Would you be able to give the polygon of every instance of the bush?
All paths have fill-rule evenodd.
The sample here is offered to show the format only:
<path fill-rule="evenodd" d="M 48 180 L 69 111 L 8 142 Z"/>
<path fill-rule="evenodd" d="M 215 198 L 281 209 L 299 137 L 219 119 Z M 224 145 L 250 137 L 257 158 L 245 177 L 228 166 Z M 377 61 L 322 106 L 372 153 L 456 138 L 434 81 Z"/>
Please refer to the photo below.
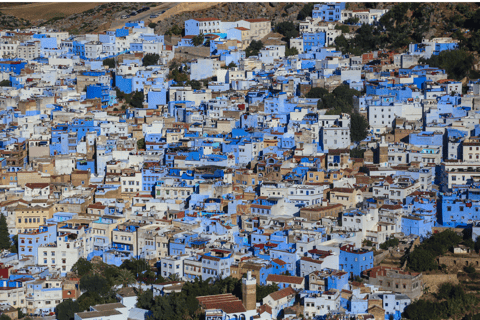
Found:
<path fill-rule="evenodd" d="M 283 40 L 287 42 L 290 38 L 294 38 L 298 36 L 299 32 L 297 28 L 299 27 L 294 24 L 294 23 L 290 21 L 285 21 L 287 22 L 282 22 L 278 24 L 275 28 L 275 31 L 283 35 L 284 36 Z"/>
<path fill-rule="evenodd" d="M 116 64 L 115 63 L 115 59 L 113 58 L 108 58 L 104 60 L 103 61 L 103 66 L 107 66 L 111 69 L 115 68 Z"/>
<path fill-rule="evenodd" d="M 407 261 L 407 267 L 414 271 L 419 272 L 430 270 L 435 270 L 438 268 L 438 264 L 435 259 L 438 256 L 445 254 L 448 250 L 457 245 L 462 241 L 462 237 L 458 236 L 455 232 L 449 230 L 444 231 L 433 235 L 429 238 L 425 240 L 410 253 L 405 255 L 403 259 Z"/>
<path fill-rule="evenodd" d="M 0 86 L 5 87 L 10 87 L 11 85 L 11 81 L 9 80 L 4 80 L 0 81 Z"/>
<path fill-rule="evenodd" d="M 194 46 L 197 46 L 202 45 L 205 39 L 204 35 L 202 34 L 198 34 L 200 35 L 197 35 L 192 38 L 192 42 Z"/>
<path fill-rule="evenodd" d="M 387 241 L 381 244 L 380 243 L 380 248 L 386 250 L 391 247 L 395 247 L 398 246 L 399 242 L 399 240 L 398 239 L 393 237 L 393 238 L 388 239 Z"/>
<path fill-rule="evenodd" d="M 471 274 L 476 272 L 476 269 L 472 266 L 465 266 L 464 269 L 465 272 Z"/>
<path fill-rule="evenodd" d="M 468 52 L 464 50 L 446 50 L 448 51 L 443 51 L 438 55 L 434 55 L 429 59 L 424 59 L 422 58 L 418 61 L 421 63 L 425 63 L 432 67 L 438 67 L 444 69 L 450 78 L 457 80 L 461 80 L 468 75 L 472 68 L 474 63 L 474 59 L 473 55 Z"/>
<path fill-rule="evenodd" d="M 263 42 L 261 40 L 255 41 L 257 40 L 252 40 L 252 41 L 248 47 L 246 49 L 246 57 L 253 56 L 255 56 L 259 54 L 259 52 L 264 46 Z"/>
<path fill-rule="evenodd" d="M 143 65 L 144 66 L 157 65 L 160 58 L 161 57 L 157 54 L 146 54 L 143 59 L 142 61 Z"/>

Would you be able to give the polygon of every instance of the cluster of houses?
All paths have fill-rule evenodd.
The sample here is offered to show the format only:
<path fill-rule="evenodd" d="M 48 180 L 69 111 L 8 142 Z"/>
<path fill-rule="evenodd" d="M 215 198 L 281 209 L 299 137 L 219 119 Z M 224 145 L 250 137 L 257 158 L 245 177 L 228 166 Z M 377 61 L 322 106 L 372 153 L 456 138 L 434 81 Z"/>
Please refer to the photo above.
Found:
<path fill-rule="evenodd" d="M 17 319 L 17 308 L 30 315 L 51 316 L 60 302 L 80 297 L 79 282 L 70 269 L 81 258 L 119 266 L 127 259 L 144 259 L 156 266 L 160 275 L 177 281 L 147 287 L 160 295 L 179 291 L 183 282 L 231 277 L 242 279 L 243 300 L 230 294 L 197 297 L 207 319 L 250 319 L 299 318 L 299 309 L 306 319 L 400 319 L 405 308 L 425 291 L 422 275 L 379 263 L 380 245 L 395 237 L 405 243 L 428 237 L 435 227 L 464 227 L 478 224 L 480 201 L 480 81 L 471 81 L 466 85 L 449 78 L 445 70 L 417 62 L 459 46 L 452 38 L 425 39 L 401 54 L 391 51 L 377 51 L 354 56 L 334 50 L 335 38 L 343 33 L 334 26 L 356 17 L 362 23 L 375 24 L 387 10 L 347 10 L 344 3 L 315 4 L 312 16 L 299 23 L 300 37 L 291 39 L 289 46 L 297 48 L 298 54 L 287 56 L 285 44 L 267 44 L 257 55 L 246 57 L 245 50 L 253 40 L 268 40 L 272 30 L 271 20 L 261 18 L 229 22 L 211 18 L 186 20 L 184 37 L 158 35 L 142 21 L 126 23 L 123 28 L 98 34 L 75 35 L 42 27 L 0 32 L 0 211 L 6 218 L 10 235 L 16 241 L 18 253 L 3 252 L 0 257 L 0 312 Z M 312 88 L 324 88 L 330 92 L 341 85 L 358 91 L 351 109 L 369 123 L 368 137 L 359 142 L 351 140 L 352 112 L 333 115 L 317 107 L 320 98 L 305 98 Z M 135 307 L 136 294 L 124 288 L 118 295 L 119 303 L 91 307 L 90 311 L 76 314 L 75 319 L 144 319 L 147 312 Z M 198 35 L 203 35 L 205 56 L 185 58 L 185 53 Z M 280 289 L 256 303 L 256 285 L 277 284 Z M 177 63 L 190 82 L 178 83 L 171 79 L 171 62 Z M 132 108 L 123 98 L 142 92 L 141 108 Z M 157 64 L 143 66 L 143 56 L 158 54 Z M 114 68 L 102 62 L 114 58 Z M 195 79 L 202 84 L 198 90 L 192 83 Z M 352 149 L 364 155 L 354 157 Z"/>

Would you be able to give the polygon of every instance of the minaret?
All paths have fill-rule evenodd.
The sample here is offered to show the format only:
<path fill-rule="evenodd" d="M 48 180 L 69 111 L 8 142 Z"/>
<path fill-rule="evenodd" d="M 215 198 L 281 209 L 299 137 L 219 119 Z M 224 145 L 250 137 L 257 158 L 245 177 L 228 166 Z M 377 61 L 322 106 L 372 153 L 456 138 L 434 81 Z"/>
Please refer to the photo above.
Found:
<path fill-rule="evenodd" d="M 252 271 L 248 271 L 247 274 L 247 278 L 242 278 L 242 290 L 243 304 L 246 310 L 256 310 L 256 279 L 252 277 L 251 272 Z"/>

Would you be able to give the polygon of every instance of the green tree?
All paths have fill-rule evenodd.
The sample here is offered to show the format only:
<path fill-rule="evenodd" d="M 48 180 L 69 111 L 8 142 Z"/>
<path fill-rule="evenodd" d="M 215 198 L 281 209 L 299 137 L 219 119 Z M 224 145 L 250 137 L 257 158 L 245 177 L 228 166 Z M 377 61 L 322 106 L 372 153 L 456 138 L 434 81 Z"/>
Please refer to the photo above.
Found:
<path fill-rule="evenodd" d="M 144 309 L 149 310 L 153 307 L 154 300 L 153 299 L 153 291 L 151 290 L 147 290 L 143 291 L 138 294 L 137 303 L 137 307 Z"/>
<path fill-rule="evenodd" d="M 11 318 L 5 314 L 1 314 L 0 316 L 0 320 L 11 320 Z"/>
<path fill-rule="evenodd" d="M 348 33 L 350 32 L 350 28 L 346 25 L 337 24 L 334 29 L 341 30 L 342 34 L 344 33 Z"/>
<path fill-rule="evenodd" d="M 298 26 L 296 26 L 293 22 L 289 21 L 285 21 L 280 23 L 276 25 L 275 30 L 277 32 L 283 35 L 284 36 L 283 40 L 288 42 L 291 38 L 295 38 L 299 35 Z"/>
<path fill-rule="evenodd" d="M 192 87 L 192 89 L 196 90 L 200 90 L 202 86 L 202 83 L 200 81 L 196 80 L 191 80 L 187 83 Z"/>
<path fill-rule="evenodd" d="M 285 52 L 285 56 L 289 56 L 298 55 L 299 53 L 296 47 L 290 47 L 292 48 L 286 47 Z"/>
<path fill-rule="evenodd" d="M 125 287 L 131 284 L 135 283 L 135 278 L 134 274 L 130 271 L 126 269 L 119 269 L 117 275 L 116 280 L 116 284 L 119 284 Z"/>
<path fill-rule="evenodd" d="M 121 269 L 126 269 L 130 271 L 135 275 L 137 275 L 150 270 L 150 266 L 146 260 L 142 259 L 127 259 L 129 260 L 124 260 L 122 264 L 120 266 Z"/>
<path fill-rule="evenodd" d="M 67 299 L 62 302 L 56 306 L 55 312 L 56 314 L 56 318 L 59 320 L 73 320 L 74 318 L 74 314 L 80 311 L 79 304 L 77 301 L 73 301 L 72 299 Z"/>
<path fill-rule="evenodd" d="M 192 40 L 193 45 L 196 46 L 202 45 L 205 39 L 204 35 L 201 32 L 200 34 L 193 37 Z"/>
<path fill-rule="evenodd" d="M 80 296 L 76 301 L 78 302 L 79 307 L 80 311 L 85 311 L 89 309 L 90 307 L 98 304 L 102 304 L 106 302 L 105 299 L 100 296 L 100 294 L 94 291 L 88 291 Z"/>
<path fill-rule="evenodd" d="M 5 87 L 10 87 L 11 85 L 11 81 L 9 80 L 4 80 L 0 81 L 0 86 Z"/>
<path fill-rule="evenodd" d="M 18 253 L 18 235 L 14 235 L 12 238 L 13 242 L 11 247 L 10 250 L 11 253 Z"/>
<path fill-rule="evenodd" d="M 231 69 L 229 68 L 234 68 L 238 66 L 236 65 L 233 61 L 229 63 L 227 67 L 227 68 Z"/>
<path fill-rule="evenodd" d="M 264 298 L 270 294 L 279 290 L 279 289 L 278 285 L 274 283 L 275 284 L 269 285 L 257 285 L 256 288 L 256 301 L 258 302 L 262 302 L 263 298 Z"/>
<path fill-rule="evenodd" d="M 367 120 L 362 115 L 355 113 L 354 112 L 351 116 L 351 129 L 350 133 L 351 139 L 352 141 L 357 142 L 364 140 L 368 135 L 369 124 Z"/>
<path fill-rule="evenodd" d="M 252 40 L 252 41 L 245 51 L 246 53 L 246 57 L 258 55 L 260 51 L 264 46 L 263 42 L 260 40 Z"/>
<path fill-rule="evenodd" d="M 145 139 L 143 138 L 139 139 L 137 141 L 137 149 L 140 150 L 144 150 L 145 148 Z"/>
<path fill-rule="evenodd" d="M 391 247 L 395 247 L 398 246 L 399 242 L 399 240 L 397 238 L 393 237 L 384 242 L 385 243 L 380 244 L 380 248 L 385 250 Z"/>
<path fill-rule="evenodd" d="M 5 215 L 4 215 L 0 213 L 0 249 L 4 250 L 5 249 L 10 249 L 12 244 L 10 240 L 9 231 L 8 232 L 8 227 Z"/>
<path fill-rule="evenodd" d="M 422 58 L 418 61 L 421 63 L 425 63 L 432 67 L 438 67 L 444 69 L 450 78 L 457 80 L 461 80 L 468 75 L 472 68 L 474 63 L 474 57 L 468 52 L 464 50 L 447 50 L 442 52 L 438 55 L 434 55 L 429 59 L 424 59 Z"/>
<path fill-rule="evenodd" d="M 158 65 L 158 60 L 159 62 L 160 56 L 157 54 L 146 54 L 143 58 L 142 63 L 143 61 L 143 66 Z"/>
<path fill-rule="evenodd" d="M 353 158 L 364 158 L 364 154 L 366 150 L 365 149 L 361 149 L 357 147 L 358 148 L 351 149 L 350 152 L 350 157 Z"/>
<path fill-rule="evenodd" d="M 354 25 L 358 24 L 360 20 L 359 19 L 358 17 L 353 17 L 346 19 L 344 22 L 344 24 Z M 342 32 L 343 34 L 343 31 Z"/>
<path fill-rule="evenodd" d="M 103 66 L 107 66 L 111 69 L 114 69 L 116 65 L 115 60 L 114 58 L 108 58 L 103 60 Z"/>
<path fill-rule="evenodd" d="M 174 25 L 173 27 L 168 30 L 165 34 L 168 35 L 175 35 L 179 36 L 183 34 L 184 30 L 185 29 L 180 28 L 178 25 Z"/>
<path fill-rule="evenodd" d="M 89 261 L 82 257 L 77 260 L 77 261 L 72 267 L 72 271 L 74 272 L 81 277 L 89 273 L 93 270 L 93 264 Z"/>
<path fill-rule="evenodd" d="M 324 97 L 324 95 L 329 93 L 327 89 L 320 87 L 313 87 L 315 88 L 311 88 L 309 92 L 306 94 L 306 98 L 312 99 L 315 98 L 320 98 L 320 99 Z"/>
<path fill-rule="evenodd" d="M 143 108 L 144 96 L 144 95 L 143 91 L 136 91 L 132 96 L 131 100 L 130 101 L 130 105 L 135 108 Z"/>
<path fill-rule="evenodd" d="M 152 22 L 148 24 L 148 27 L 154 29 L 156 29 L 154 28 L 158 25 L 157 24 Z"/>
<path fill-rule="evenodd" d="M 300 11 L 297 16 L 297 20 L 304 20 L 308 17 L 311 17 L 312 15 L 312 11 L 315 3 L 311 2 L 304 5 L 304 6 Z"/>
<path fill-rule="evenodd" d="M 98 274 L 92 274 L 90 273 L 85 275 L 80 279 L 80 289 L 83 291 L 100 294 L 98 295 L 103 296 L 104 296 L 108 294 L 111 288 L 108 283 L 108 280 L 104 277 Z"/>

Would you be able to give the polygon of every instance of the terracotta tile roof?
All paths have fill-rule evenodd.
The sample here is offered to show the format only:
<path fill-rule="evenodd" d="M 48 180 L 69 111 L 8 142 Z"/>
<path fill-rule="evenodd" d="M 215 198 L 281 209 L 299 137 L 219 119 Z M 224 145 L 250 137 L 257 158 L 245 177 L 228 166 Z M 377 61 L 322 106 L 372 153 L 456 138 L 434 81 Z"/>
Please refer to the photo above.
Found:
<path fill-rule="evenodd" d="M 25 185 L 25 186 L 31 189 L 41 188 L 41 189 L 45 188 L 49 186 L 49 183 L 28 183 L 26 184 Z"/>
<path fill-rule="evenodd" d="M 303 284 L 302 283 L 304 282 L 304 278 L 300 277 L 293 276 L 279 275 L 269 274 L 266 280 L 268 283 L 268 281 L 280 283 Z"/>
<path fill-rule="evenodd" d="M 271 293 L 270 296 L 273 300 L 277 301 L 290 295 L 295 295 L 296 293 L 294 289 L 290 287 L 287 287 L 287 288 L 280 290 L 276 292 Z"/>
<path fill-rule="evenodd" d="M 274 262 L 279 265 L 283 265 L 287 264 L 282 260 L 278 259 L 273 259 L 272 262 Z"/>
<path fill-rule="evenodd" d="M 196 297 L 200 305 L 205 309 L 219 309 L 223 310 L 226 314 L 236 313 L 240 313 L 247 312 L 241 301 L 235 296 L 231 294 L 221 294 L 219 295 L 204 296 Z"/>
<path fill-rule="evenodd" d="M 266 304 L 263 305 L 257 308 L 257 313 L 259 314 L 263 314 L 261 313 L 268 312 L 266 313 L 272 314 L 272 308 Z"/>

